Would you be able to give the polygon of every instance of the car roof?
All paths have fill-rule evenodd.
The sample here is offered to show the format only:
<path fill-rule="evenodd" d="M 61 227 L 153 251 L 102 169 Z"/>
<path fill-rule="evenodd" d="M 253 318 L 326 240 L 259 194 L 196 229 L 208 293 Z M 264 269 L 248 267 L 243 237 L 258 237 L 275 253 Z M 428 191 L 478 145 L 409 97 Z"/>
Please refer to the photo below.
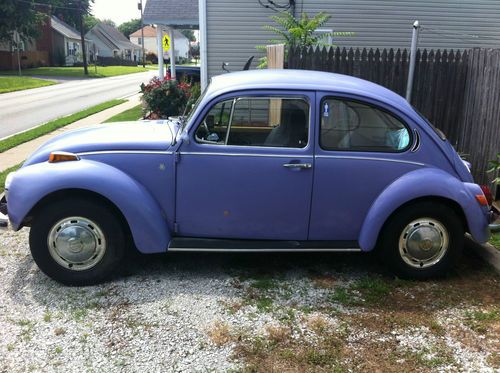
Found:
<path fill-rule="evenodd" d="M 207 92 L 207 98 L 211 99 L 221 94 L 239 90 L 254 89 L 298 89 L 302 90 L 331 91 L 337 93 L 342 93 L 368 97 L 377 100 L 391 104 L 404 111 L 413 111 L 411 107 L 405 99 L 392 91 L 384 87 L 368 81 L 350 76 L 340 74 L 316 71 L 304 70 L 282 69 L 265 69 L 261 70 L 252 70 L 230 73 L 216 76 L 212 78 L 211 83 Z"/>

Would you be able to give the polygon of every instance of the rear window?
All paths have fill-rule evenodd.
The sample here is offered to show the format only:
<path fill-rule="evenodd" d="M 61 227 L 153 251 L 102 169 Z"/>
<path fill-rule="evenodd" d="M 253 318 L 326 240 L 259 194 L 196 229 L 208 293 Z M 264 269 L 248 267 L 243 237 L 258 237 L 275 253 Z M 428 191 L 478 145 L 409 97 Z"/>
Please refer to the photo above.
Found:
<path fill-rule="evenodd" d="M 388 112 L 368 104 L 357 101 L 328 97 L 322 100 L 321 106 L 322 114 L 321 121 L 320 144 L 323 150 L 346 151 L 383 152 L 401 152 L 408 148 L 411 138 L 410 132 L 403 122 Z"/>

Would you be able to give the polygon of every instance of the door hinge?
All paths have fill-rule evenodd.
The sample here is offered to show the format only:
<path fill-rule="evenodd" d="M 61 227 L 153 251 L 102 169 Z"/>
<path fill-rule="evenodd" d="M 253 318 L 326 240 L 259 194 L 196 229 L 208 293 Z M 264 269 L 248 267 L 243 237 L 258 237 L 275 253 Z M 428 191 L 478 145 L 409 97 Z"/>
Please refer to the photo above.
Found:
<path fill-rule="evenodd" d="M 174 233 L 178 233 L 179 229 L 179 226 L 177 222 L 174 222 L 173 226 L 174 230 Z"/>
<path fill-rule="evenodd" d="M 174 154 L 175 163 L 179 163 L 180 161 L 180 153 L 176 152 Z"/>

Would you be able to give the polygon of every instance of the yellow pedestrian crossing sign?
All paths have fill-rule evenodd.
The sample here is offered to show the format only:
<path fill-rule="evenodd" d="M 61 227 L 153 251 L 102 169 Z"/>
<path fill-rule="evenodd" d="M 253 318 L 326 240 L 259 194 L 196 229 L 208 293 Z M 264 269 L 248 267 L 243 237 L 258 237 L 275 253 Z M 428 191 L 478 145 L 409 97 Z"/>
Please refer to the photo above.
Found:
<path fill-rule="evenodd" d="M 162 43 L 163 49 L 166 53 L 167 52 L 170 50 L 171 46 L 171 41 L 169 35 L 167 35 L 167 34 L 163 36 Z"/>

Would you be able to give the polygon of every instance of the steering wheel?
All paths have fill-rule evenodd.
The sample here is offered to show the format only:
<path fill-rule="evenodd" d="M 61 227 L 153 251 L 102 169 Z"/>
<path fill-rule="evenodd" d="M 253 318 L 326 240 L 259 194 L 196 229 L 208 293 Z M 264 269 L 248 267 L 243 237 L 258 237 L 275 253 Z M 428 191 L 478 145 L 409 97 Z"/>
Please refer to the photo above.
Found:
<path fill-rule="evenodd" d="M 205 140 L 206 138 L 210 133 L 210 131 L 206 122 L 206 120 L 202 120 L 204 121 L 200 124 L 200 126 L 203 130 L 204 132 L 205 130 L 205 135 L 203 137 Z"/>

